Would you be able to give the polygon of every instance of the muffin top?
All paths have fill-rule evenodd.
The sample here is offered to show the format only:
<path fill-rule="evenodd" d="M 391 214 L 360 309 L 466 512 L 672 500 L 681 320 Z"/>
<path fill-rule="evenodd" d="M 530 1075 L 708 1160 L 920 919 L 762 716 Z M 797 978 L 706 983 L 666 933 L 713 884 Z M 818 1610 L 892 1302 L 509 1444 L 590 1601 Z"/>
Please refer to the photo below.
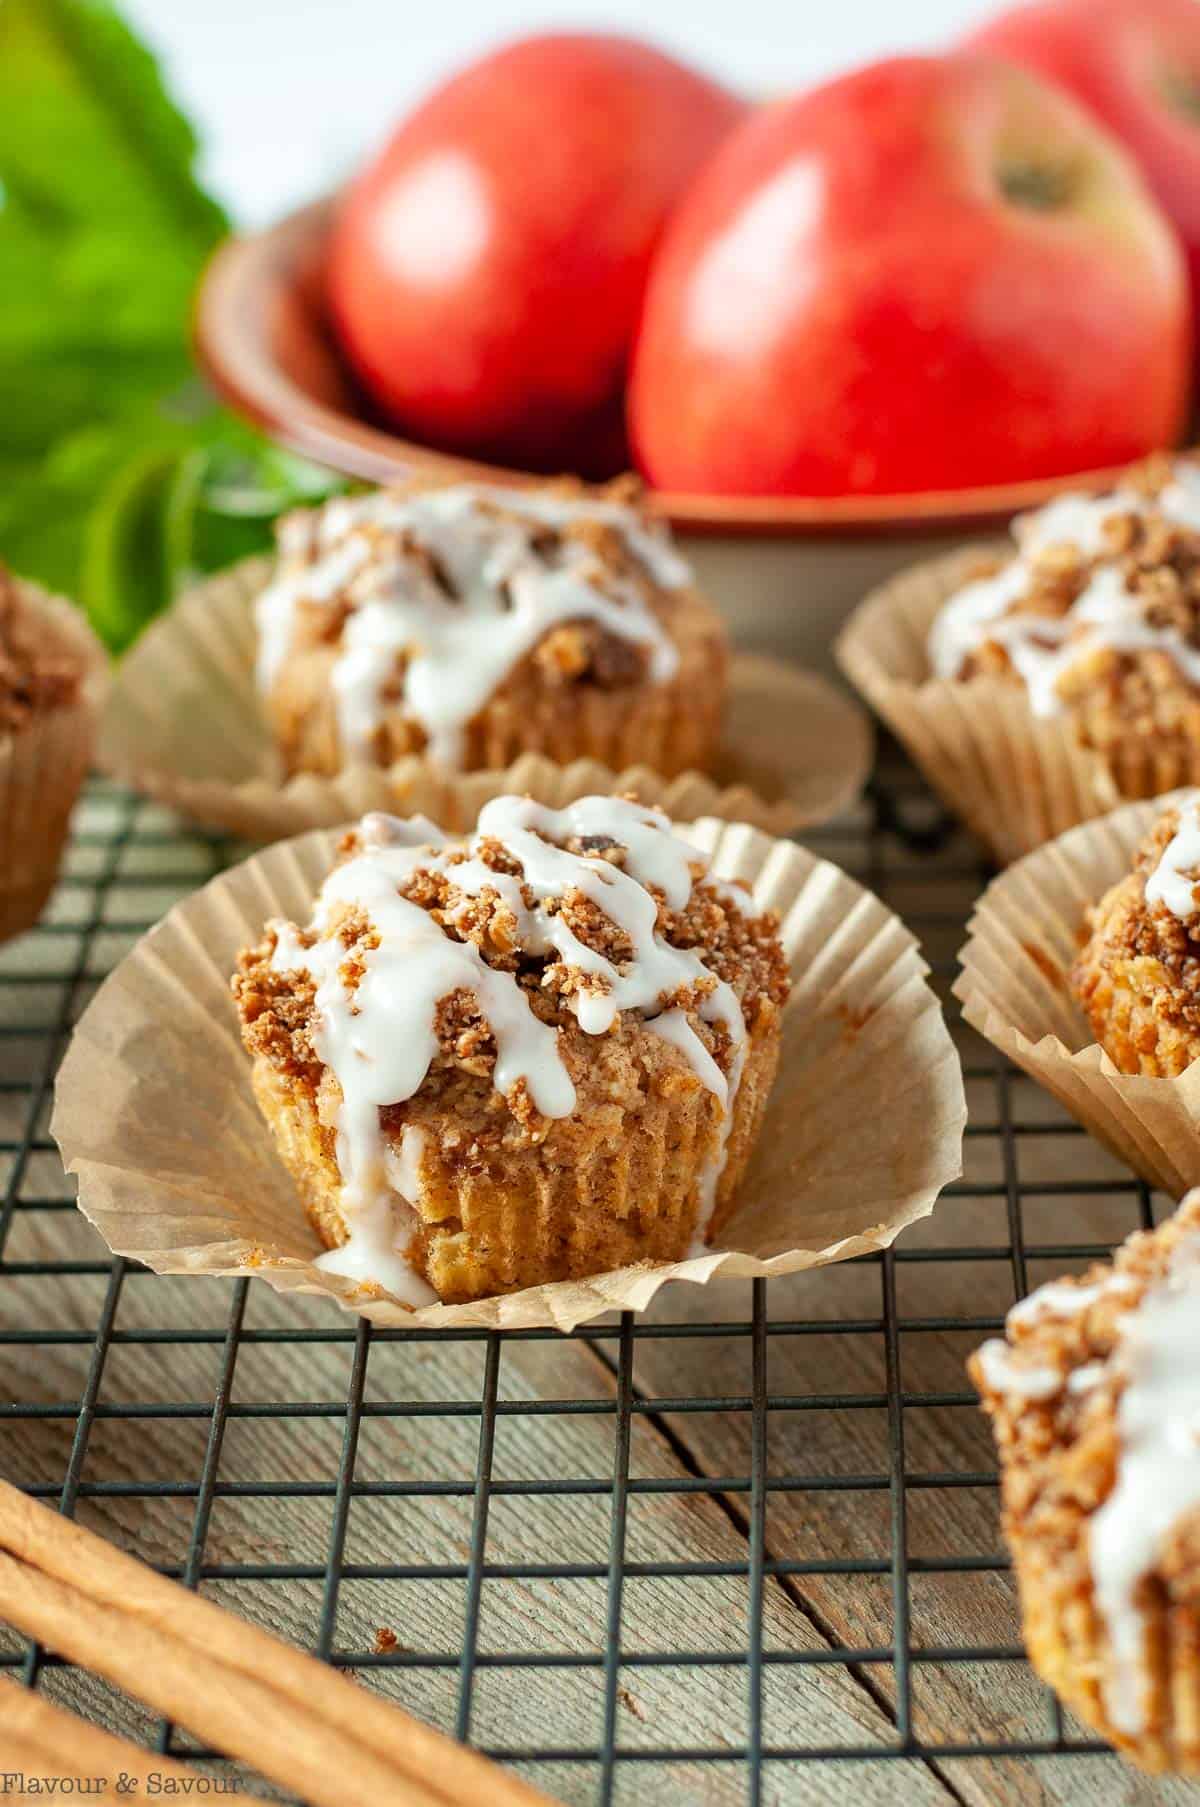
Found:
<path fill-rule="evenodd" d="M 19 583 L 6 569 L 0 566 L 0 732 L 19 732 L 38 714 L 75 702 L 85 675 L 82 660 L 64 648 L 58 637 L 51 637 L 23 597 Z"/>
<path fill-rule="evenodd" d="M 1136 851 L 1131 872 L 1121 880 L 1086 915 L 1091 938 L 1075 969 L 1072 982 L 1086 991 L 1096 955 L 1102 952 L 1104 965 L 1119 961 L 1145 973 L 1153 988 L 1155 1017 L 1163 1024 L 1173 1024 L 1192 1041 L 1200 1034 L 1200 792 L 1195 792 L 1180 805 L 1163 811 Z"/>
<path fill-rule="evenodd" d="M 278 573 L 256 603 L 259 688 L 268 695 L 293 656 L 321 648 L 335 650 L 331 680 L 343 757 L 365 760 L 388 709 L 399 709 L 432 759 L 452 770 L 461 766 L 466 726 L 522 660 L 533 655 L 547 683 L 587 683 L 603 688 L 668 682 L 679 669 L 679 649 L 671 630 L 675 594 L 691 585 L 691 571 L 641 505 L 637 484 L 623 481 L 597 494 L 571 482 L 524 491 L 465 484 L 439 486 L 416 482 L 292 514 L 278 525 Z"/>
<path fill-rule="evenodd" d="M 1042 1573 L 1064 1595 L 1090 1596 L 1108 1635 L 1108 1658 L 1103 1686 L 1108 1715 L 1118 1731 L 1134 1736 L 1145 1729 L 1147 1709 L 1146 1634 L 1147 1589 L 1164 1603 L 1200 1601 L 1200 1192 L 1193 1192 L 1159 1230 L 1132 1235 L 1110 1264 L 1041 1288 L 1009 1312 L 1005 1338 L 989 1341 L 972 1357 L 971 1371 L 995 1430 L 1005 1469 L 1004 1494 L 1008 1534 L 1040 1545 Z"/>
<path fill-rule="evenodd" d="M 783 1004 L 788 990 L 787 966 L 773 914 L 758 912 L 748 891 L 708 875 L 703 855 L 673 834 L 663 813 L 626 799 L 586 797 L 558 812 L 517 796 L 487 803 L 471 838 L 452 843 L 425 821 L 369 815 L 343 843 L 340 859 L 317 898 L 311 926 L 271 922 L 263 945 L 242 955 L 234 986 L 248 1047 L 320 1094 L 334 1082 L 322 1113 L 336 1120 L 344 1204 L 366 1207 L 378 1193 L 387 1131 L 400 1129 L 410 1099 L 451 1117 L 468 1141 L 513 1137 L 534 1145 L 595 1090 L 595 1073 L 613 1087 L 618 1053 L 635 1058 L 637 1037 L 651 1034 L 669 1042 L 722 1105 L 726 1126 L 751 1030 Z M 614 1057 L 598 1064 L 600 1044 L 614 1044 Z"/>
<path fill-rule="evenodd" d="M 1131 718 L 1145 715 L 1155 667 L 1165 662 L 1182 687 L 1200 688 L 1200 461 L 1158 457 L 1131 471 L 1118 489 L 1101 497 L 1065 496 L 1013 523 L 1017 552 L 1011 560 L 981 561 L 978 575 L 948 600 L 933 623 L 928 644 L 930 667 L 936 677 L 959 680 L 987 674 L 1015 677 L 1026 685 L 1032 710 L 1037 716 L 1051 717 L 1103 686 L 1106 697 Z M 1112 661 L 1123 667 L 1114 692 Z"/>

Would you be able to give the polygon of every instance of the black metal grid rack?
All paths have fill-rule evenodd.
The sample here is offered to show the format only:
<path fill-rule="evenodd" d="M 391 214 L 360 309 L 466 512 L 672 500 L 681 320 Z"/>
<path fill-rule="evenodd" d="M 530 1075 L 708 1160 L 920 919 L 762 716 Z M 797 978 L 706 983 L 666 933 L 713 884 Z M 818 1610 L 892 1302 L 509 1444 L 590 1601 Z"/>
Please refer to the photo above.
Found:
<path fill-rule="evenodd" d="M 649 1314 L 586 1325 L 573 1336 L 378 1330 L 245 1282 L 163 1280 L 110 1257 L 76 1211 L 46 1128 L 53 1077 L 70 1026 L 104 974 L 146 926 L 232 854 L 123 792 L 97 783 L 82 804 L 65 877 L 40 928 L 0 954 L 0 1471 L 185 1581 L 291 1636 L 571 1802 L 881 1800 L 1126 1799 L 1116 1759 L 1067 1718 L 1025 1669 L 996 1517 L 995 1471 L 961 1360 L 1030 1284 L 1103 1254 L 1132 1227 L 1153 1221 L 1157 1202 L 969 1031 L 962 1038 L 970 1106 L 966 1177 L 894 1252 L 793 1281 L 667 1289 Z M 894 761 L 858 814 L 807 838 L 891 902 L 922 938 L 943 994 L 982 869 L 906 769 Z M 159 1749 L 266 1793 L 252 1774 L 0 1626 L 0 1667 Z"/>

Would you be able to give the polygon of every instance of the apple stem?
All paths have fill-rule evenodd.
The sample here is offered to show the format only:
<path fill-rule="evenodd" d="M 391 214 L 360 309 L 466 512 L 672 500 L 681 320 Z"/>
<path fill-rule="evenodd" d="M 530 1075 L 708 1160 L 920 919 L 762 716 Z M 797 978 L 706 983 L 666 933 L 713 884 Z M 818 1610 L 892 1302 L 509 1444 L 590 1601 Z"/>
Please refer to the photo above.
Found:
<path fill-rule="evenodd" d="M 1072 188 L 1071 173 L 1065 165 L 1019 161 L 1004 163 L 999 172 L 999 186 L 1006 199 L 1018 206 L 1046 212 L 1058 209 L 1068 201 Z"/>
<path fill-rule="evenodd" d="M 1190 72 L 1176 70 L 1165 74 L 1162 79 L 1162 91 L 1168 103 L 1177 111 L 1194 120 L 1200 120 L 1200 78 Z"/>

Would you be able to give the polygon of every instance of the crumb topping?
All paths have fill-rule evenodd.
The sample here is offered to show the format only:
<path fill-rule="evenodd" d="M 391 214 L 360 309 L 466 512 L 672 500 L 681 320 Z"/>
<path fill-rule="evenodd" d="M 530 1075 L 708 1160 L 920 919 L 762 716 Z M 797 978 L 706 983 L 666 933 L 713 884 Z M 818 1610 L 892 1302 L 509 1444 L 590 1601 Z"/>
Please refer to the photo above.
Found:
<path fill-rule="evenodd" d="M 789 987 L 776 921 L 742 889 L 707 874 L 704 858 L 673 832 L 664 814 L 626 799 L 596 796 L 555 811 L 516 796 L 491 800 L 468 842 L 451 843 L 426 824 L 369 816 L 343 844 L 307 928 L 275 922 L 261 945 L 241 954 L 233 983 L 246 1045 L 258 1062 L 305 1090 L 320 1122 L 332 1130 L 347 1242 L 321 1259 L 359 1277 L 395 1260 L 393 1205 L 413 1198 L 431 1109 L 437 1113 L 440 1155 L 454 1159 L 454 1139 L 471 1160 L 515 1131 L 522 1147 L 539 1147 L 556 1124 L 607 1109 L 653 1083 L 707 1093 L 708 1147 L 696 1174 L 695 1252 L 700 1253 L 715 1204 L 751 1034 L 772 1029 Z"/>
<path fill-rule="evenodd" d="M 1005 1340 L 988 1343 L 972 1357 L 971 1372 L 994 1430 L 1002 1461 L 1005 1533 L 1060 1601 L 1092 1599 L 1107 1629 L 1105 1700 L 1115 1725 L 1131 1734 L 1144 1729 L 1154 1674 L 1148 1629 L 1151 1619 L 1178 1603 L 1200 1601 L 1200 1452 L 1196 1451 L 1196 1295 L 1200 1288 L 1200 1193 L 1191 1193 L 1165 1225 L 1130 1237 L 1111 1262 L 1041 1289 L 1009 1312 Z"/>
<path fill-rule="evenodd" d="M 424 911 L 450 940 L 473 944 L 489 969 L 511 974 L 539 1020 L 566 1033 L 577 1025 L 569 1004 L 582 992 L 605 992 L 607 982 L 552 948 L 534 953 L 523 942 L 520 922 L 510 899 L 486 881 L 467 892 L 456 883 L 456 872 L 477 863 L 500 879 L 517 880 L 526 909 L 536 903 L 518 861 L 496 836 L 482 835 L 469 846 L 452 847 L 436 866 L 417 865 L 398 885 L 398 894 Z M 675 1007 L 695 1011 L 721 981 L 733 990 L 750 1029 L 762 1012 L 780 1009 L 788 994 L 789 978 L 774 913 L 752 914 L 750 894 L 742 911 L 734 887 L 717 887 L 706 880 L 703 860 L 697 854 L 690 864 L 694 882 L 683 907 L 672 909 L 657 886 L 647 886 L 656 902 L 655 930 L 671 947 L 700 953 L 708 975 L 658 998 L 660 1013 Z M 286 1071 L 313 1077 L 321 1067 L 312 1042 L 316 987 L 303 972 L 277 967 L 280 927 L 271 926 L 261 944 L 240 954 L 234 988 L 248 1048 Z M 491 1080 L 498 1048 L 477 996 L 462 989 L 439 1001 L 435 1026 L 439 1052 L 427 1083 L 435 1087 L 455 1070 Z M 561 918 L 581 945 L 622 970 L 635 958 L 630 934 L 579 891 L 547 900 L 547 913 Z M 347 956 L 338 969 L 352 991 L 362 973 L 362 956 L 379 944 L 374 925 L 362 910 L 342 913 L 333 925 Z M 627 849 L 605 835 L 566 835 L 562 848 L 625 869 Z M 697 1031 L 723 1072 L 730 1068 L 730 1037 L 721 1024 L 697 1021 Z M 361 829 L 343 838 L 338 863 L 344 866 L 365 850 Z M 310 930 L 290 930 L 300 948 L 312 948 L 316 938 Z"/>
<path fill-rule="evenodd" d="M 1173 691 L 1189 697 L 1200 689 L 1200 461 L 1157 456 L 1128 473 L 1119 490 L 1102 498 L 1067 497 L 1015 523 L 1018 551 L 1014 559 L 981 559 L 966 583 L 944 606 L 930 636 L 930 659 L 937 675 L 961 680 L 988 675 L 1025 683 L 1036 715 L 1076 710 L 1085 743 L 1102 746 L 1119 734 L 1181 728 L 1163 697 Z"/>
<path fill-rule="evenodd" d="M 332 680 L 342 752 L 349 759 L 370 759 L 388 707 L 402 711 L 420 748 L 451 769 L 459 764 L 465 725 L 516 670 L 527 666 L 550 691 L 582 684 L 604 691 L 669 680 L 679 665 L 671 628 L 679 593 L 691 576 L 646 510 L 637 484 L 625 480 L 596 493 L 566 482 L 529 491 L 414 482 L 362 498 L 338 498 L 318 510 L 290 515 L 280 524 L 278 575 L 257 602 L 260 689 L 268 696 L 289 660 L 321 646 L 336 651 Z"/>
<path fill-rule="evenodd" d="M 1085 1010 L 1089 1010 L 1094 990 L 1106 982 L 1106 973 L 1114 962 L 1153 962 L 1152 983 L 1145 988 L 1157 1021 L 1172 1026 L 1200 1038 L 1200 913 L 1181 917 L 1161 901 L 1147 901 L 1147 885 L 1180 830 L 1181 810 L 1174 808 L 1164 811 L 1136 851 L 1132 872 L 1084 915 L 1089 938 L 1072 973 L 1071 983 Z"/>
<path fill-rule="evenodd" d="M 1051 1283 L 1014 1307 L 1007 1319 L 1005 1340 L 987 1343 L 971 1358 L 970 1371 L 992 1425 L 1004 1470 L 1005 1515 L 1051 1539 L 1062 1560 L 1082 1579 L 1087 1564 L 1077 1536 L 1080 1515 L 1094 1511 L 1112 1487 L 1117 1451 L 1116 1408 L 1126 1377 L 1113 1360 L 1125 1318 L 1166 1270 L 1171 1251 L 1182 1238 L 1200 1229 L 1200 1205 L 1194 1204 L 1156 1231 L 1134 1233 L 1110 1263 L 1096 1264 L 1082 1275 Z"/>
<path fill-rule="evenodd" d="M 0 565 L 0 731 L 16 732 L 26 725 L 34 715 L 71 704 L 77 696 L 83 675 L 80 662 L 56 646 L 47 644 L 45 633 L 23 600 L 16 578 Z"/>

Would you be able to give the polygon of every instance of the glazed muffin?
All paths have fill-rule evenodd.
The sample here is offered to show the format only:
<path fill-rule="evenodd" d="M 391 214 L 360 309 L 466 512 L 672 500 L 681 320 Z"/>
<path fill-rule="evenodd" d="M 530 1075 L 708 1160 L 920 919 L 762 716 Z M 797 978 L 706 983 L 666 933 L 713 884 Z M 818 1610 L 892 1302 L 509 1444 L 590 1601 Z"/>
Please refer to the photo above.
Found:
<path fill-rule="evenodd" d="M 1077 1714 L 1146 1769 L 1200 1772 L 1200 1193 L 1194 1191 L 1159 1230 L 1132 1235 L 1111 1264 L 1042 1288 L 1008 1314 L 1006 1339 L 986 1342 L 971 1360 L 970 1373 L 992 1421 L 1002 1466 L 1003 1525 L 1017 1574 L 1026 1643 L 1035 1668 Z"/>
<path fill-rule="evenodd" d="M 1200 893 L 1200 797 L 1199 793 L 1163 813 L 1137 851 L 1132 872 L 1113 886 L 1086 916 L 1088 938 L 1071 974 L 1071 984 L 1098 1041 L 1121 1072 L 1161 1077 L 1181 1074 L 1200 1053 Z"/>
<path fill-rule="evenodd" d="M 370 815 L 346 841 L 307 927 L 271 922 L 262 945 L 241 954 L 234 989 L 257 1098 L 334 1270 L 410 1302 L 457 1301 L 703 1251 L 721 1232 L 758 1131 L 777 1065 L 788 973 L 774 915 L 758 912 L 748 891 L 707 875 L 702 855 L 673 833 L 664 814 L 623 799 L 587 797 L 558 812 L 513 796 L 487 804 L 469 841 L 449 842 L 427 823 Z"/>
<path fill-rule="evenodd" d="M 1200 775 L 1200 462 L 1160 457 L 1132 470 L 1119 489 L 1098 498 L 1067 496 L 1014 523 L 1015 557 L 980 560 L 969 581 L 948 598 L 934 620 L 928 643 L 929 666 L 935 677 L 959 681 L 987 674 L 1024 686 L 1035 718 L 1069 717 L 1081 743 L 1104 756 L 1123 795 L 1150 796 Z"/>
<path fill-rule="evenodd" d="M 719 617 L 697 592 L 665 529 L 649 519 L 636 484 L 626 480 L 595 493 L 568 482 L 524 491 L 415 482 L 288 516 L 280 525 L 277 575 L 257 602 L 258 683 L 283 772 L 332 774 L 352 765 L 389 766 L 406 755 L 423 755 L 446 771 L 503 768 L 523 753 L 537 751 L 565 764 L 586 755 L 618 771 L 642 763 L 667 777 L 709 765 L 717 747 L 726 684 L 727 644 Z"/>
<path fill-rule="evenodd" d="M 107 666 L 106 656 L 75 607 L 51 596 L 0 567 L 0 939 L 7 939 L 32 926 L 42 911 L 56 880 L 73 808 L 89 766 Z"/>

